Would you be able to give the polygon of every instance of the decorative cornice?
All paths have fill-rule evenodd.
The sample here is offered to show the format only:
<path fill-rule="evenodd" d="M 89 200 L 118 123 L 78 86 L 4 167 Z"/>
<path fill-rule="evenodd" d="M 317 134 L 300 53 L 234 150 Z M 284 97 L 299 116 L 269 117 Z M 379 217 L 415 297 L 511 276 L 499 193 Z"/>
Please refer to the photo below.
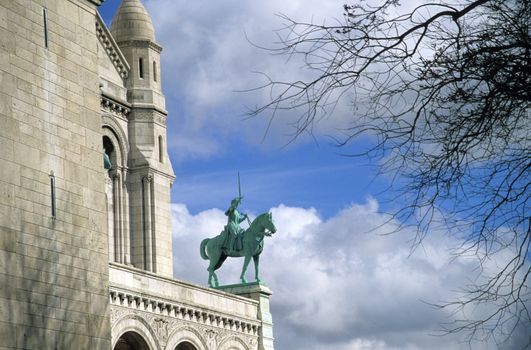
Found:
<path fill-rule="evenodd" d="M 165 127 L 167 118 L 165 114 L 160 113 L 157 109 L 155 113 L 153 110 L 141 110 L 135 108 L 134 113 L 129 114 L 127 118 L 131 121 L 148 122 L 153 122 L 160 125 Z"/>
<path fill-rule="evenodd" d="M 149 172 L 149 176 L 150 175 L 156 174 L 166 178 L 171 181 L 172 184 L 175 179 L 176 179 L 176 175 L 166 173 L 155 168 L 150 167 L 149 163 L 148 165 L 142 165 L 134 167 L 128 167 L 128 169 L 129 173 L 133 174 L 138 172 L 140 173 L 144 172 Z"/>
<path fill-rule="evenodd" d="M 153 104 L 147 103 L 132 102 L 131 107 L 138 111 L 143 110 L 147 111 L 151 111 L 153 110 L 166 116 L 168 115 L 168 111 L 164 109 Z"/>
<path fill-rule="evenodd" d="M 100 15 L 97 12 L 96 21 L 96 32 L 99 40 L 102 45 L 105 49 L 107 54 L 111 60 L 116 69 L 124 81 L 129 77 L 130 67 L 128 63 L 108 29 Z"/>
<path fill-rule="evenodd" d="M 162 46 L 152 41 L 148 40 L 124 40 L 126 41 L 121 41 L 119 42 L 119 46 L 124 47 L 124 46 L 145 47 L 147 46 L 152 49 L 160 53 L 162 52 L 163 48 Z"/>
<path fill-rule="evenodd" d="M 167 317 L 171 319 L 178 319 L 215 328 L 228 330 L 248 336 L 256 337 L 259 335 L 260 321 L 241 318 L 208 310 L 198 307 L 187 305 L 173 301 L 168 301 L 141 293 L 136 293 L 131 291 L 121 290 L 111 286 L 110 291 L 110 302 L 111 306 L 118 306 L 126 308 L 131 311 L 138 311 L 148 313 L 153 315 Z M 120 317 L 111 317 L 111 323 L 116 323 Z"/>
<path fill-rule="evenodd" d="M 130 106 L 124 102 L 120 102 L 102 94 L 100 99 L 101 103 L 101 108 L 102 110 L 122 119 L 126 119 L 131 110 Z"/>

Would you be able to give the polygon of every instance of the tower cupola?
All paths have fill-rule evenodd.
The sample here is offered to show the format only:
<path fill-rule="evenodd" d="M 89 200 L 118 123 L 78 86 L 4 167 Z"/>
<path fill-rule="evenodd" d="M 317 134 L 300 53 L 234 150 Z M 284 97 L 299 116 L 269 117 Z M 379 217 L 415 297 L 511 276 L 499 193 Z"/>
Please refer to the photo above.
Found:
<path fill-rule="evenodd" d="M 165 101 L 161 90 L 160 67 L 160 55 L 163 48 L 155 42 L 155 31 L 151 18 L 140 0 L 122 0 L 122 1 L 113 19 L 111 26 L 111 33 L 131 67 L 131 71 L 126 83 L 128 91 L 128 101 L 133 104 L 151 105 L 153 107 L 165 112 Z"/>
<path fill-rule="evenodd" d="M 131 40 L 146 40 L 155 42 L 155 33 L 151 18 L 150 17 L 140 0 L 123 0 L 116 13 L 113 18 L 110 31 L 116 41 L 119 42 Z"/>

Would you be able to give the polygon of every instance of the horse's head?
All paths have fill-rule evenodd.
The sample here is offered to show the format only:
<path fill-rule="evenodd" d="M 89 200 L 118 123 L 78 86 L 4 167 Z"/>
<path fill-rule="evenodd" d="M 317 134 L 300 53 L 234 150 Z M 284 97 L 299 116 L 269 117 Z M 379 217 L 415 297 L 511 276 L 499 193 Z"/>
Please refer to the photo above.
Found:
<path fill-rule="evenodd" d="M 247 231 L 254 234 L 262 234 L 266 236 L 271 236 L 277 231 L 276 227 L 273 221 L 272 215 L 269 211 L 261 214 L 254 219 Z"/>
<path fill-rule="evenodd" d="M 276 227 L 273 221 L 272 214 L 271 212 L 270 212 L 262 214 L 264 215 L 263 225 L 264 223 L 264 234 L 267 236 L 272 236 L 276 231 Z"/>

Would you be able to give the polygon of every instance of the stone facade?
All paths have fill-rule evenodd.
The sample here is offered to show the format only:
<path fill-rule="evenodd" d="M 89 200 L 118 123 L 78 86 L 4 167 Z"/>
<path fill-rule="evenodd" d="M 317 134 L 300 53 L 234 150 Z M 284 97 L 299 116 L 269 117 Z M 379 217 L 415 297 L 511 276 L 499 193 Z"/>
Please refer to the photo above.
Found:
<path fill-rule="evenodd" d="M 201 287 L 146 272 L 141 272 L 128 267 L 112 264 L 110 272 L 110 286 L 111 320 L 113 332 L 113 344 L 117 343 L 121 335 L 128 331 L 132 331 L 142 335 L 149 349 L 174 350 L 179 343 L 188 342 L 197 350 L 227 350 L 231 349 L 246 350 L 257 349 L 261 323 L 257 318 L 259 303 L 254 300 Z"/>
<path fill-rule="evenodd" d="M 12 0 L 0 2 L 0 296 L 0 349 L 107 349 L 111 347 L 108 293 L 108 278 L 107 218 L 104 188 L 102 180 L 101 151 L 101 111 L 98 64 L 98 40 L 95 34 L 96 1 L 80 0 L 51 0 L 47 1 Z"/>
<path fill-rule="evenodd" d="M 175 179 L 167 150 L 165 102 L 161 87 L 160 64 L 161 46 L 157 43 L 151 20 L 140 0 L 123 0 L 109 30 L 97 12 L 98 0 L 9 0 L 0 3 L 0 349 L 63 349 L 238 350 L 273 350 L 272 325 L 267 288 L 251 285 L 219 291 L 172 279 L 172 248 L 170 187 Z M 110 161 L 110 167 L 103 168 L 103 152 Z"/>

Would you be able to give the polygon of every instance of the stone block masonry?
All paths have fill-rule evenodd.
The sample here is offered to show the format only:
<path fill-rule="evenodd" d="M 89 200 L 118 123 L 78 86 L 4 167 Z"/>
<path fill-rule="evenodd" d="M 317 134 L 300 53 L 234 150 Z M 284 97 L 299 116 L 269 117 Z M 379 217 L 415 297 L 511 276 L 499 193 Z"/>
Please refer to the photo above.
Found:
<path fill-rule="evenodd" d="M 140 0 L 122 0 L 110 31 L 96 11 L 103 0 L 0 0 L 0 349 L 139 349 L 140 342 L 153 350 L 172 350 L 192 347 L 198 350 L 273 350 L 272 318 L 269 309 L 269 289 L 259 285 L 232 286 L 224 292 L 173 280 L 172 234 L 170 188 L 175 178 L 167 150 L 165 99 L 161 89 L 160 62 L 161 46 L 156 43 L 152 22 Z"/>
<path fill-rule="evenodd" d="M 99 89 L 97 41 L 95 23 L 97 0 L 11 0 L 0 2 L 0 349 L 111 349 L 108 293 L 108 257 L 106 209 L 99 203 L 104 203 L 104 182 L 98 183 L 89 179 L 102 171 L 100 93 Z M 56 217 L 52 218 L 51 173 L 54 177 Z"/>
<path fill-rule="evenodd" d="M 251 299 L 258 302 L 257 315 L 258 320 L 262 323 L 259 329 L 259 333 L 258 350 L 274 350 L 273 323 L 272 316 L 270 310 L 270 297 L 272 294 L 271 290 L 265 285 L 258 283 L 250 283 L 246 284 L 242 284 L 228 285 L 217 287 L 217 289 L 226 292 Z"/>

